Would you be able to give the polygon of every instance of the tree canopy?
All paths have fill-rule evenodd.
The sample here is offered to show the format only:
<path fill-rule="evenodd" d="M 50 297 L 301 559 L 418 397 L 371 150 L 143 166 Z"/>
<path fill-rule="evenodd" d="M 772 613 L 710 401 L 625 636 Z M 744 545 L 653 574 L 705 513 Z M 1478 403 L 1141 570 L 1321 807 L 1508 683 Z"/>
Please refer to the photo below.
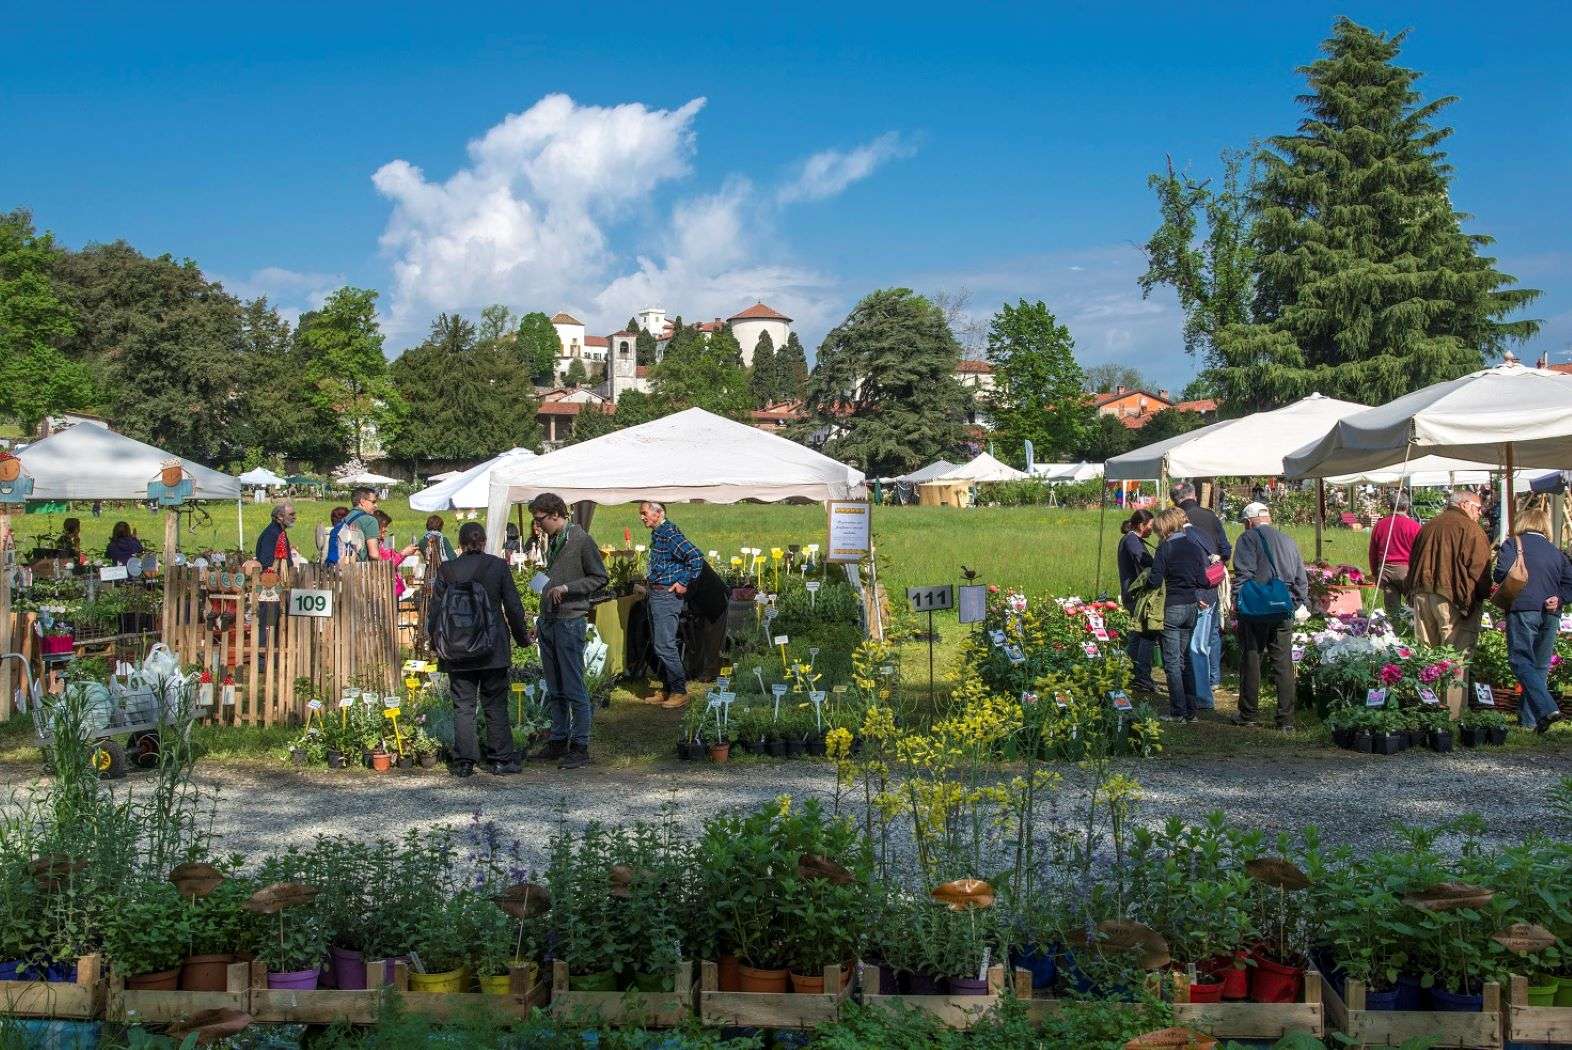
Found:
<path fill-rule="evenodd" d="M 89 407 L 94 397 L 94 386 L 86 369 L 61 351 L 76 331 L 73 314 L 58 292 L 51 270 L 55 253 L 51 236 L 36 234 L 29 213 L 19 211 L 0 215 L 0 415 L 12 416 L 30 430 L 52 413 Z"/>
<path fill-rule="evenodd" d="M 1025 465 L 1024 443 L 1031 440 L 1037 457 L 1044 460 L 1068 456 L 1082 446 L 1095 414 L 1084 388 L 1085 376 L 1075 358 L 1073 338 L 1041 301 L 1030 304 L 1021 299 L 1015 307 L 1005 303 L 991 321 L 988 336 L 988 357 L 994 368 L 995 388 L 988 400 L 995 424 L 994 441 L 1013 462 Z"/>
<path fill-rule="evenodd" d="M 546 385 L 553 382 L 557 358 L 561 351 L 561 342 L 554 327 L 545 313 L 533 310 L 521 317 L 517 339 L 517 354 L 521 362 L 536 382 Z"/>

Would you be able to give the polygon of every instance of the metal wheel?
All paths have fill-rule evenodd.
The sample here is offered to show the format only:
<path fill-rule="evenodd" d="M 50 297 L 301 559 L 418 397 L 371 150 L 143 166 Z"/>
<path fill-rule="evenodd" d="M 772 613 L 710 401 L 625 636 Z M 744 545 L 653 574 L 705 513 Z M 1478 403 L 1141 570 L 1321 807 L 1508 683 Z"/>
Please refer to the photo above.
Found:
<path fill-rule="evenodd" d="M 160 750 L 160 738 L 157 730 L 145 730 L 131 735 L 127 743 L 131 762 L 140 769 L 149 769 L 158 766 Z"/>
<path fill-rule="evenodd" d="M 107 738 L 97 742 L 92 758 L 93 765 L 102 779 L 118 779 L 126 776 L 127 766 L 127 753 L 120 743 L 112 739 Z"/>

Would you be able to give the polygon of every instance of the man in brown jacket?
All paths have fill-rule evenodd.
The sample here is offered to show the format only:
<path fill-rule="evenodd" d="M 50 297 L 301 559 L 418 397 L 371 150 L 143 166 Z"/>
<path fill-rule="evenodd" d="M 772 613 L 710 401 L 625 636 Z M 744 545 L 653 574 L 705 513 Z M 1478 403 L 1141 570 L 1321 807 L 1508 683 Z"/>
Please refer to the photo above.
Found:
<path fill-rule="evenodd" d="M 1491 550 L 1489 541 L 1478 522 L 1483 509 L 1479 496 L 1471 490 L 1459 490 L 1450 497 L 1449 506 L 1422 528 L 1413 544 L 1410 557 L 1408 583 L 1419 643 L 1426 645 L 1449 645 L 1465 651 L 1473 650 L 1479 635 L 1484 600 L 1490 594 Z"/>

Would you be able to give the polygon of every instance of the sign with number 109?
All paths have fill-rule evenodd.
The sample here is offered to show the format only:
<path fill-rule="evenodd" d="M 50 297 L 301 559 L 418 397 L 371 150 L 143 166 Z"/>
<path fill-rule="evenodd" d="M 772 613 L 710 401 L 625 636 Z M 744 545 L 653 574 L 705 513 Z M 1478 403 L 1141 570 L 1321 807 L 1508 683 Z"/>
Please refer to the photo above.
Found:
<path fill-rule="evenodd" d="M 332 590 L 291 589 L 287 612 L 292 616 L 329 617 L 333 611 L 333 594 Z"/>

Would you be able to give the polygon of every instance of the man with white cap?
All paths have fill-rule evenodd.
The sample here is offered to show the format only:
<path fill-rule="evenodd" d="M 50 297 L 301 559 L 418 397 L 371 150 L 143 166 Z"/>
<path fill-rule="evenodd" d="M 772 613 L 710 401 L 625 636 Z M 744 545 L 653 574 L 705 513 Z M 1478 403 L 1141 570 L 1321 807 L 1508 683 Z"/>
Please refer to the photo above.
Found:
<path fill-rule="evenodd" d="M 1233 564 L 1241 592 L 1240 611 L 1241 670 L 1239 696 L 1239 712 L 1234 721 L 1238 725 L 1256 725 L 1260 685 L 1261 660 L 1263 652 L 1270 656 L 1277 689 L 1277 727 L 1284 732 L 1293 732 L 1296 681 L 1292 653 L 1292 638 L 1296 615 L 1309 601 L 1309 585 L 1301 554 L 1291 538 L 1272 526 L 1269 508 L 1261 502 L 1251 502 L 1243 511 L 1247 530 L 1239 537 L 1233 552 Z M 1275 580 L 1286 586 L 1293 608 L 1279 607 L 1275 613 L 1256 617 L 1246 617 L 1244 588 L 1250 582 L 1270 586 Z"/>

